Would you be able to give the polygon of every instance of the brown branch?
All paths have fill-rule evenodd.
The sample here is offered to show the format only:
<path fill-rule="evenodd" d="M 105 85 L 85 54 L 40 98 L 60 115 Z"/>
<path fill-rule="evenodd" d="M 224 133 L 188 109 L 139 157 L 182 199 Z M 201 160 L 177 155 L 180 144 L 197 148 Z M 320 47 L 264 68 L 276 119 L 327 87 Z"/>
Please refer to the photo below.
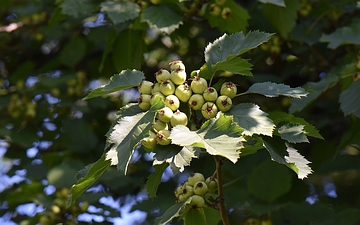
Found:
<path fill-rule="evenodd" d="M 225 205 L 223 193 L 222 167 L 223 161 L 221 157 L 215 156 L 214 157 L 216 164 L 217 178 L 218 186 L 218 190 L 219 208 L 220 214 L 223 224 L 224 225 L 229 225 L 229 221 L 226 208 Z"/>

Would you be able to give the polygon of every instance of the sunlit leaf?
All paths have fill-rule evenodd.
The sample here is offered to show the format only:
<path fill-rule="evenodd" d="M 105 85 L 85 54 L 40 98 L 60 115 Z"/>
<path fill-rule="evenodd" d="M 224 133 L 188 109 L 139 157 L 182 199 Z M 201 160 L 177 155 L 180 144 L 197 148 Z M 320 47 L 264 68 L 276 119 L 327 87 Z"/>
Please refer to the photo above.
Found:
<path fill-rule="evenodd" d="M 117 74 L 115 75 L 110 78 L 110 82 L 106 85 L 104 86 L 91 91 L 83 100 L 85 100 L 96 97 L 104 95 L 121 90 L 122 90 L 137 86 L 145 77 L 143 72 L 135 70 L 124 70 Z"/>
<path fill-rule="evenodd" d="M 140 10 L 140 6 L 137 4 L 133 2 L 121 2 L 108 1 L 101 3 L 101 10 L 102 12 L 106 12 L 107 14 L 113 22 L 115 24 L 121 23 L 126 21 L 129 20 L 134 19 L 139 16 Z"/>
<path fill-rule="evenodd" d="M 263 13 L 272 26 L 276 28 L 280 33 L 282 36 L 286 38 L 290 33 L 296 24 L 297 15 L 297 11 L 299 10 L 301 6 L 300 1 L 286 0 L 285 1 L 285 7 L 283 6 L 271 4 L 264 4 L 262 5 L 262 9 Z"/>
<path fill-rule="evenodd" d="M 154 198 L 155 196 L 156 198 L 156 194 L 159 184 L 160 186 L 161 180 L 161 178 L 163 173 L 168 166 L 167 162 L 162 164 L 154 166 L 155 170 L 154 172 L 150 174 L 147 180 L 146 185 L 146 189 L 150 197 Z"/>
<path fill-rule="evenodd" d="M 191 146 L 196 147 L 205 148 L 208 153 L 212 155 L 217 155 L 222 156 L 228 159 L 234 163 L 238 160 L 240 152 L 239 150 L 243 147 L 242 143 L 245 139 L 239 135 L 241 135 L 242 130 L 237 124 L 232 121 L 233 120 L 232 116 L 225 116 L 220 112 L 217 117 L 209 120 L 205 123 L 203 125 L 200 130 L 196 131 L 190 131 L 188 127 L 182 126 L 175 126 L 172 130 L 170 137 L 172 139 L 172 143 L 182 146 Z"/>
<path fill-rule="evenodd" d="M 284 0 L 258 0 L 259 2 L 266 3 L 274 4 L 275 5 L 285 7 L 285 3 Z"/>
<path fill-rule="evenodd" d="M 287 145 L 287 147 L 286 151 L 288 152 L 288 156 L 285 156 L 285 159 L 288 164 L 290 164 L 290 165 L 297 174 L 299 179 L 303 179 L 307 177 L 308 175 L 312 173 L 312 169 L 307 165 L 310 163 L 306 158 L 299 154 L 297 150 Z"/>
<path fill-rule="evenodd" d="M 342 92 L 341 92 L 339 100 L 340 104 L 340 107 L 343 112 L 345 116 L 348 115 L 352 114 L 360 118 L 360 80 L 356 80 L 358 81 L 352 83 L 347 89 Z"/>
<path fill-rule="evenodd" d="M 284 96 L 295 98 L 300 98 L 308 96 L 308 92 L 304 90 L 304 89 L 300 87 L 292 88 L 290 86 L 283 84 L 278 84 L 270 82 L 264 82 L 262 83 L 256 83 L 254 84 L 245 92 L 242 94 L 255 93 L 260 94 L 265 96 L 268 97 L 277 97 L 281 95 Z"/>
<path fill-rule="evenodd" d="M 285 140 L 291 143 L 296 143 L 309 142 L 309 141 L 304 133 L 304 125 L 294 125 L 286 124 L 278 128 L 278 132 L 280 133 L 280 137 Z"/>
<path fill-rule="evenodd" d="M 168 34 L 170 34 L 182 24 L 182 18 L 181 14 L 177 13 L 174 9 L 167 5 L 151 5 L 153 6 L 146 7 L 143 12 L 141 17 L 141 21 L 143 22 L 147 22 L 151 28 L 152 27 L 153 27 L 159 30 Z"/>
<path fill-rule="evenodd" d="M 119 112 L 118 117 L 114 123 L 111 130 L 107 135 L 108 149 L 110 153 L 116 151 L 117 153 L 118 161 L 117 168 L 126 174 L 129 163 L 134 151 L 136 146 L 140 143 L 141 139 L 148 135 L 148 131 L 152 126 L 157 110 L 158 110 L 165 106 L 163 102 L 160 97 L 155 99 L 155 101 L 149 110 L 144 112 L 143 110 L 139 108 L 138 104 L 130 104 L 126 106 Z"/>
<path fill-rule="evenodd" d="M 275 126 L 271 119 L 268 118 L 266 113 L 261 110 L 259 106 L 251 103 L 242 103 L 235 106 L 228 112 L 234 116 L 234 122 L 237 122 L 240 126 L 240 127 L 244 129 L 243 134 L 246 135 L 251 136 L 254 134 L 260 134 L 268 136 L 272 136 L 272 133 L 275 127 Z"/>
<path fill-rule="evenodd" d="M 220 70 L 222 70 L 245 76 L 252 76 L 251 70 L 252 64 L 248 62 L 248 60 L 240 58 L 241 57 L 236 57 L 229 60 L 219 62 L 215 64 L 212 68 L 213 71 Z"/>

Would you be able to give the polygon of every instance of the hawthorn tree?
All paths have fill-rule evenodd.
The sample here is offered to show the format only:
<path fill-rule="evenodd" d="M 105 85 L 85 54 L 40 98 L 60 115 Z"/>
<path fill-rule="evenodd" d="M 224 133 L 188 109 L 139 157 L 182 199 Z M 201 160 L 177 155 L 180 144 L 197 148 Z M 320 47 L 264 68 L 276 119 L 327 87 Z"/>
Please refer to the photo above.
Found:
<path fill-rule="evenodd" d="M 94 0 L 30 1 L 9 1 L 1 1 L 0 46 L 1 87 L 0 92 L 0 128 L 2 160 L 1 215 L 19 224 L 112 224 L 120 209 L 132 199 L 132 209 L 148 213 L 140 224 L 359 224 L 359 130 L 360 104 L 359 2 L 353 1 L 298 1 L 282 0 L 236 1 L 232 0 L 188 1 L 163 0 L 105 1 Z M 119 201 L 116 206 L 107 204 L 109 197 Z M 31 206 L 36 207 L 34 211 L 25 213 L 23 209 Z"/>

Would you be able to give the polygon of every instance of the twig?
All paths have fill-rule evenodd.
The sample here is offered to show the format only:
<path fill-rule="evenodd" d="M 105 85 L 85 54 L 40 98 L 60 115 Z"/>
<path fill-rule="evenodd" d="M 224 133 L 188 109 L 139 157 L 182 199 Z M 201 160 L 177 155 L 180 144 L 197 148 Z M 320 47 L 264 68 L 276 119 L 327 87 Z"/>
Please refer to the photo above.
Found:
<path fill-rule="evenodd" d="M 223 190 L 222 183 L 223 185 L 222 174 L 222 164 L 223 162 L 221 158 L 217 156 L 214 156 L 214 157 L 216 164 L 217 177 L 218 185 L 218 190 L 219 208 L 220 214 L 223 224 L 224 225 L 229 225 L 229 221 L 228 217 L 227 212 L 224 201 Z"/>

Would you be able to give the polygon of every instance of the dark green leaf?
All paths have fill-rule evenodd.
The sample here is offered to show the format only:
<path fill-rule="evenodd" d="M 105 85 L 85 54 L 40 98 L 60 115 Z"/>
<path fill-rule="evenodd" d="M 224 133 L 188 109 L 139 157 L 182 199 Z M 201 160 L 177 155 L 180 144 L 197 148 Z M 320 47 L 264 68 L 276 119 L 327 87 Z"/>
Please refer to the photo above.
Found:
<path fill-rule="evenodd" d="M 245 92 L 242 94 L 255 93 L 260 94 L 265 96 L 268 97 L 277 97 L 281 95 L 294 98 L 300 98 L 308 96 L 308 92 L 304 90 L 304 89 L 300 87 L 292 88 L 290 86 L 283 84 L 278 84 L 270 82 L 265 82 L 263 83 L 256 83 L 254 84 Z"/>
<path fill-rule="evenodd" d="M 83 100 L 85 100 L 96 97 L 104 95 L 121 90 L 122 90 L 137 86 L 145 77 L 143 72 L 134 70 L 124 70 L 117 74 L 116 74 L 110 78 L 110 80 L 109 84 L 91 91 Z"/>
<path fill-rule="evenodd" d="M 176 204 L 171 206 L 162 216 L 156 218 L 155 220 L 155 224 L 161 225 L 165 225 L 166 224 L 175 218 L 180 216 L 181 214 L 181 213 L 186 206 L 190 204 L 191 200 L 191 198 L 189 198 L 189 199 L 183 202 L 176 203 Z"/>
<path fill-rule="evenodd" d="M 183 24 L 182 23 L 182 16 L 172 9 L 170 6 L 166 5 L 155 5 L 157 6 L 151 5 L 153 6 L 146 7 L 143 12 L 141 17 L 141 21 L 143 22 L 147 22 L 151 28 L 152 27 L 153 27 L 159 30 L 168 34 L 172 33 L 175 29 L 179 28 L 179 25 Z"/>
<path fill-rule="evenodd" d="M 198 208 L 200 209 L 190 209 L 186 214 L 184 218 L 184 225 L 197 225 L 201 224 L 202 225 L 208 225 L 208 224 L 205 217 L 204 213 L 203 208 Z"/>
<path fill-rule="evenodd" d="M 272 202 L 289 191 L 291 187 L 291 176 L 286 168 L 286 167 L 270 161 L 268 161 L 257 166 L 249 176 L 248 179 L 248 189 L 251 194 L 260 199 L 267 202 Z"/>
<path fill-rule="evenodd" d="M 53 185 L 58 188 L 61 188 L 68 187 L 75 183 L 76 181 L 75 177 L 77 172 L 75 169 L 66 164 L 64 164 L 52 168 L 48 173 L 47 175 L 47 179 L 49 182 L 49 184 Z"/>
<path fill-rule="evenodd" d="M 126 21 L 129 20 L 135 19 L 139 15 L 140 11 L 140 9 L 139 5 L 133 2 L 120 2 L 109 1 L 101 3 L 101 11 L 106 12 L 107 14 L 113 22 L 115 24 L 121 23 Z"/>
<path fill-rule="evenodd" d="M 72 186 L 71 190 L 71 194 L 68 200 L 68 202 L 67 207 L 68 207 L 73 203 L 75 202 L 77 198 L 89 188 L 92 184 L 98 180 L 101 175 L 105 172 L 110 165 L 110 161 L 106 160 L 105 159 L 105 154 L 103 154 L 101 158 L 90 166 L 91 167 L 87 166 L 87 171 L 86 175 L 81 178 L 77 181 L 75 185 Z M 86 171 L 82 170 L 81 170 L 82 176 L 85 172 Z"/>
<path fill-rule="evenodd" d="M 343 112 L 345 116 L 348 115 L 352 114 L 360 118 L 360 80 L 357 80 L 351 84 L 349 88 L 348 88 L 342 92 L 341 92 L 339 100 L 340 104 L 340 107 Z"/>
<path fill-rule="evenodd" d="M 97 4 L 96 4 L 91 0 L 63 0 L 61 6 L 63 15 L 64 14 L 66 14 L 74 17 L 78 17 L 86 15 L 89 15 L 94 12 L 97 8 Z"/>
<path fill-rule="evenodd" d="M 301 6 L 300 1 L 286 0 L 285 1 L 285 3 L 286 7 L 281 6 L 272 4 L 264 4 L 262 5 L 262 9 L 263 13 L 273 27 L 275 27 L 280 33 L 283 37 L 287 38 L 290 33 L 296 24 L 297 15 L 297 11 L 299 10 Z"/>
<path fill-rule="evenodd" d="M 163 173 L 168 166 L 167 162 L 162 164 L 154 166 L 155 170 L 156 171 L 151 174 L 150 174 L 147 180 L 146 185 L 146 189 L 150 197 L 154 198 L 155 196 L 156 198 L 156 194 L 159 184 L 160 186 L 161 180 L 161 178 Z"/>
<path fill-rule="evenodd" d="M 60 62 L 65 65 L 69 67 L 74 67 L 84 56 L 86 52 L 86 43 L 83 39 L 79 38 L 74 38 L 76 39 L 71 39 L 64 47 L 60 53 L 59 58 Z"/>
<path fill-rule="evenodd" d="M 239 57 L 236 57 L 229 60 L 224 61 L 216 63 L 213 67 L 212 70 L 215 71 L 220 70 L 227 71 L 232 73 L 239 74 L 245 76 L 253 76 L 251 72 L 251 68 L 253 65 L 246 60 Z"/>

